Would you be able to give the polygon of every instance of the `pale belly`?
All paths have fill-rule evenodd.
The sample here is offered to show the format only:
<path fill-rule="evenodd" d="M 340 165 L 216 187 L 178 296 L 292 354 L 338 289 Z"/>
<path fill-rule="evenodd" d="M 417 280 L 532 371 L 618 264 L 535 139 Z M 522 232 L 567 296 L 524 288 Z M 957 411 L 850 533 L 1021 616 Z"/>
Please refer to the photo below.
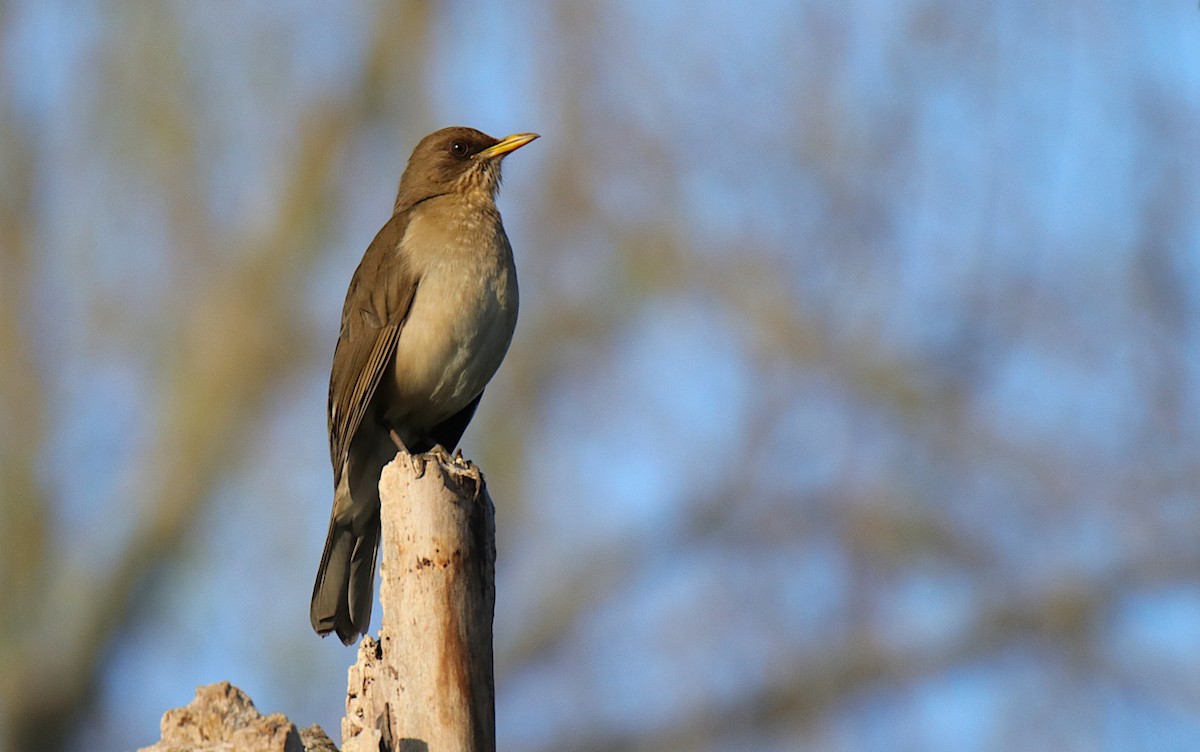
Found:
<path fill-rule="evenodd" d="M 427 275 L 419 286 L 397 345 L 392 375 L 395 398 L 389 402 L 388 422 L 423 432 L 459 412 L 478 396 L 498 369 L 511 341 L 516 322 L 517 294 L 514 276 L 507 270 L 466 269 L 458 268 Z"/>

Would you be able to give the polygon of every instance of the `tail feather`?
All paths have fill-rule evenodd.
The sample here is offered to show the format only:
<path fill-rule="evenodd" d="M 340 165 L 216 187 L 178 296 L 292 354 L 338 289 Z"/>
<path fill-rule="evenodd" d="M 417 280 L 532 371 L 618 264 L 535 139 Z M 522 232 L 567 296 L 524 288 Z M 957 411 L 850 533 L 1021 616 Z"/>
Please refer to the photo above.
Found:
<path fill-rule="evenodd" d="M 310 621 L 315 631 L 322 636 L 336 630 L 345 643 L 348 631 L 353 629 L 347 606 L 349 567 L 355 537 L 349 527 L 339 526 L 335 520 L 331 521 L 324 550 L 315 581 L 310 610 Z"/>
<path fill-rule="evenodd" d="M 358 633 L 366 633 L 369 627 L 374 598 L 373 592 L 380 539 L 380 522 L 377 518 L 368 524 L 362 536 L 357 539 L 349 562 L 348 583 L 348 612 L 351 624 Z M 350 642 L 354 641 L 358 635 L 351 635 Z M 345 643 L 347 638 L 339 633 Z"/>
<path fill-rule="evenodd" d="M 351 645 L 368 630 L 374 599 L 374 582 L 381 532 L 378 487 L 382 468 L 396 455 L 389 438 L 361 432 L 351 447 L 351 451 L 338 479 L 328 535 L 314 587 L 309 617 L 314 630 L 323 636 L 335 631 L 344 644 Z"/>
<path fill-rule="evenodd" d="M 343 643 L 353 645 L 360 635 L 367 633 L 373 602 L 373 588 L 379 538 L 378 519 L 369 524 L 361 537 L 348 526 L 340 525 L 332 519 L 315 583 L 310 608 L 310 621 L 315 631 L 323 636 L 335 631 Z"/>

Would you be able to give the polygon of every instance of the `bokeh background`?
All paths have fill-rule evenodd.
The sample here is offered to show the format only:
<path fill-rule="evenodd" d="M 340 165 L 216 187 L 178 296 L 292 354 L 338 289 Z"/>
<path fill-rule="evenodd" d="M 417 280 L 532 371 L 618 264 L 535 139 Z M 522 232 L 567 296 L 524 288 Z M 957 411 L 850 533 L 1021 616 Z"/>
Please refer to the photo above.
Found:
<path fill-rule="evenodd" d="M 351 650 L 311 633 L 306 609 L 332 497 L 324 418 L 327 377 L 344 289 L 360 255 L 389 214 L 399 173 L 419 136 L 446 124 L 470 124 L 495 135 L 533 129 L 545 137 L 508 160 L 500 201 L 519 264 L 523 310 L 514 344 L 463 444 L 486 472 L 497 504 L 500 550 L 496 634 L 499 738 L 502 750 L 1190 750 L 1200 748 L 1200 16 L 1195 2 L 862 0 L 380 3 L 13 0 L 0 7 L 0 750 L 127 750 L 156 741 L 161 713 L 190 701 L 195 685 L 229 679 L 264 709 L 338 734 Z"/>

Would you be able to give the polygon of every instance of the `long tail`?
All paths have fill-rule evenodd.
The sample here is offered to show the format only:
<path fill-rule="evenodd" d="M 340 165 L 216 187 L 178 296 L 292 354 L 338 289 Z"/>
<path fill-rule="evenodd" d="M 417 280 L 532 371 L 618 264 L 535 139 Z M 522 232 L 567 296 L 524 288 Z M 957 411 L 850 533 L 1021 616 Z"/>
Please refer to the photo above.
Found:
<path fill-rule="evenodd" d="M 331 519 L 325 547 L 315 581 L 310 609 L 310 620 L 315 631 L 323 636 L 335 630 L 344 645 L 351 645 L 368 630 L 374 598 L 373 589 L 380 534 L 379 520 L 377 516 L 368 522 L 360 536 L 350 526 L 339 524 L 336 518 Z"/>

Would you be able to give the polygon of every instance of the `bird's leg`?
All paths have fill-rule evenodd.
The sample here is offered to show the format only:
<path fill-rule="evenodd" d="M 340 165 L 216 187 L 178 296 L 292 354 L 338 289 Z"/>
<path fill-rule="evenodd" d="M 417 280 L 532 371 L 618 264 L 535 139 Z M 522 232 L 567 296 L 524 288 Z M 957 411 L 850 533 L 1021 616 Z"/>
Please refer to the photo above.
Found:
<path fill-rule="evenodd" d="M 388 434 L 398 450 L 403 452 L 409 456 L 409 460 L 417 478 L 423 477 L 425 470 L 425 458 L 410 453 L 407 447 L 394 429 L 389 429 Z"/>
<path fill-rule="evenodd" d="M 389 428 L 388 434 L 391 439 L 398 450 L 408 452 L 408 449 L 397 433 L 394 428 Z"/>

